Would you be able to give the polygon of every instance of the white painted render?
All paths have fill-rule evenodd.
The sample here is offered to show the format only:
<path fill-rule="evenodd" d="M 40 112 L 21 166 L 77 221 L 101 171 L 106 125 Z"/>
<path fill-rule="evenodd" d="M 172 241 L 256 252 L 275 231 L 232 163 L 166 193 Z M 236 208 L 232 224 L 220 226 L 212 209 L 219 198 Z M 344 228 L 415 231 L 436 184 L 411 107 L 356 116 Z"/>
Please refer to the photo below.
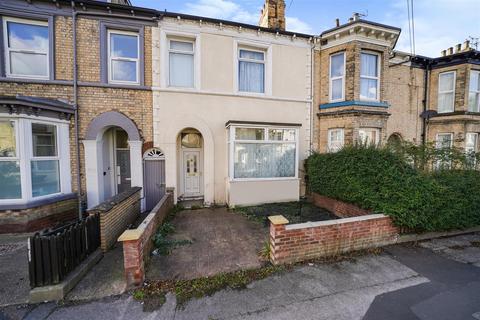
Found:
<path fill-rule="evenodd" d="M 311 74 L 312 68 L 311 45 L 308 39 L 304 39 L 200 22 L 167 18 L 159 22 L 159 27 L 152 30 L 153 80 L 153 104 L 154 146 L 161 149 L 165 155 L 166 167 L 166 187 L 175 187 L 176 199 L 179 194 L 180 185 L 178 172 L 182 163 L 178 155 L 178 135 L 183 129 L 194 128 L 201 133 L 203 140 L 203 164 L 202 173 L 204 200 L 206 204 L 217 204 L 242 205 L 269 202 L 298 200 L 301 193 L 300 179 L 303 175 L 303 161 L 309 154 L 311 138 L 311 113 L 312 109 Z M 228 144 L 226 124 L 229 120 L 240 121 L 300 124 L 298 144 L 299 172 L 296 178 L 269 180 L 230 181 L 228 170 Z M 168 37 L 178 37 L 195 41 L 194 89 L 168 88 Z M 265 69 L 266 77 L 264 94 L 251 94 L 237 92 L 237 54 L 239 46 L 262 49 L 265 53 Z"/>

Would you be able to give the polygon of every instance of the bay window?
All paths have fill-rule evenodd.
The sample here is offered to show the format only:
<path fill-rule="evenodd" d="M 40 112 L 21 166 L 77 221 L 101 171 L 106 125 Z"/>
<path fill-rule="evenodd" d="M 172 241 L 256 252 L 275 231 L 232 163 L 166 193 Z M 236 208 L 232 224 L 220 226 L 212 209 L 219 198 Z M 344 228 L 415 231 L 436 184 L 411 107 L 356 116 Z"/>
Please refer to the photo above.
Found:
<path fill-rule="evenodd" d="M 439 73 L 438 92 L 438 113 L 454 112 L 455 85 L 456 71 L 452 71 L 450 72 Z"/>
<path fill-rule="evenodd" d="M 48 21 L 42 21 L 30 20 L 15 18 L 3 17 L 3 32 L 6 75 L 10 77 L 45 79 L 49 79 L 49 53 L 50 43 Z"/>
<path fill-rule="evenodd" d="M 298 140 L 298 130 L 294 128 L 262 127 L 230 127 L 230 175 L 232 179 L 264 179 L 287 178 L 297 178 L 298 165 L 297 146 Z"/>
<path fill-rule="evenodd" d="M 344 83 L 345 85 L 345 53 L 343 52 L 330 56 L 330 100 L 331 102 L 344 100 L 345 98 Z"/>
<path fill-rule="evenodd" d="M 68 137 L 69 131 L 68 123 L 31 120 L 27 118 L 16 117 L 18 118 L 0 118 L 0 204 L 6 204 L 27 203 L 36 199 L 54 196 L 63 193 L 69 193 L 71 188 L 70 184 L 69 141 Z"/>
<path fill-rule="evenodd" d="M 359 142 L 363 145 L 369 146 L 372 145 L 379 145 L 380 143 L 380 129 L 374 128 L 360 128 L 358 132 L 359 132 Z"/>
<path fill-rule="evenodd" d="M 169 86 L 175 87 L 194 88 L 194 64 L 195 47 L 193 41 L 184 41 L 169 39 Z"/>
<path fill-rule="evenodd" d="M 480 112 L 480 71 L 472 70 L 470 74 L 469 92 L 468 105 L 468 110 L 471 112 Z"/>
<path fill-rule="evenodd" d="M 365 100 L 372 100 L 377 101 L 379 100 L 380 78 L 380 62 L 379 55 L 374 53 L 361 53 L 360 70 L 360 99 Z"/>
<path fill-rule="evenodd" d="M 130 84 L 139 84 L 139 38 L 138 33 L 132 32 L 108 30 L 108 35 L 109 39 L 108 44 L 108 56 L 109 78 L 109 83 Z"/>
<path fill-rule="evenodd" d="M 336 152 L 342 149 L 344 145 L 344 129 L 338 128 L 334 129 L 329 129 L 328 132 L 328 152 Z"/>
<path fill-rule="evenodd" d="M 240 48 L 238 54 L 238 89 L 240 92 L 265 93 L 265 51 L 250 50 Z"/>

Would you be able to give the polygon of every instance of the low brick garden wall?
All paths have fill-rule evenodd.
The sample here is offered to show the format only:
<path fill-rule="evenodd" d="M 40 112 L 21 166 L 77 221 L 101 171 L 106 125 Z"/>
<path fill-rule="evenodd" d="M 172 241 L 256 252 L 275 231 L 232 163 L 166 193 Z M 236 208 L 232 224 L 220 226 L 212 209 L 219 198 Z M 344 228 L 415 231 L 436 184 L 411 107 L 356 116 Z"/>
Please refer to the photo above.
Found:
<path fill-rule="evenodd" d="M 173 191 L 168 191 L 164 196 L 140 225 L 137 229 L 126 230 L 118 239 L 123 245 L 124 264 L 126 281 L 129 288 L 137 286 L 142 284 L 145 278 L 145 265 L 148 260 L 153 249 L 153 245 L 152 238 L 174 205 L 173 195 Z"/>
<path fill-rule="evenodd" d="M 315 204 L 327 209 L 341 217 L 347 217 L 343 219 L 295 224 L 288 224 L 288 220 L 282 216 L 270 216 L 270 258 L 273 264 L 293 263 L 304 260 L 336 255 L 352 251 L 382 246 L 397 242 L 399 235 L 399 230 L 393 224 L 391 218 L 381 214 L 369 214 L 364 210 L 349 204 L 319 195 L 313 195 L 312 199 Z"/>
<path fill-rule="evenodd" d="M 9 209 L 4 210 L 0 209 L 0 234 L 5 233 L 18 233 L 38 231 L 47 228 L 54 227 L 59 224 L 62 224 L 68 221 L 73 220 L 78 217 L 78 199 L 76 194 L 69 194 L 54 199 L 53 201 L 32 206 L 27 208 Z"/>
<path fill-rule="evenodd" d="M 107 251 L 116 243 L 118 238 L 138 217 L 140 213 L 140 199 L 141 187 L 132 187 L 132 188 L 114 196 L 88 211 L 88 215 L 97 214 L 100 216 L 101 248 L 103 252 Z"/>

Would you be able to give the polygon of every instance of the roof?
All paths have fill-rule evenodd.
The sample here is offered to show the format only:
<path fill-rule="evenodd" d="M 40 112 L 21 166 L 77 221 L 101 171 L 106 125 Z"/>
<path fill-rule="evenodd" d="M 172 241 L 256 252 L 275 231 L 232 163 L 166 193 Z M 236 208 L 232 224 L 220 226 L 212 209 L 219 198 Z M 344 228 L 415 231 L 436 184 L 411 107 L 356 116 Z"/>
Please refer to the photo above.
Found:
<path fill-rule="evenodd" d="M 16 96 L 0 96 L 0 104 L 17 105 L 42 109 L 52 111 L 73 114 L 75 110 L 74 106 L 68 102 L 57 99 L 42 98 L 36 97 L 18 95 Z"/>
<path fill-rule="evenodd" d="M 343 28 L 345 28 L 353 25 L 362 23 L 367 24 L 378 27 L 390 29 L 395 30 L 400 32 L 401 28 L 396 27 L 379 23 L 367 20 L 361 19 L 356 19 L 358 20 L 350 21 L 345 24 L 324 31 L 320 34 L 321 36 Z"/>
<path fill-rule="evenodd" d="M 476 64 L 480 65 L 480 51 L 472 49 L 470 50 L 439 57 L 434 58 L 418 55 L 413 56 L 411 60 L 415 63 L 425 66 L 428 65 L 435 68 L 465 63 L 469 63 Z"/>

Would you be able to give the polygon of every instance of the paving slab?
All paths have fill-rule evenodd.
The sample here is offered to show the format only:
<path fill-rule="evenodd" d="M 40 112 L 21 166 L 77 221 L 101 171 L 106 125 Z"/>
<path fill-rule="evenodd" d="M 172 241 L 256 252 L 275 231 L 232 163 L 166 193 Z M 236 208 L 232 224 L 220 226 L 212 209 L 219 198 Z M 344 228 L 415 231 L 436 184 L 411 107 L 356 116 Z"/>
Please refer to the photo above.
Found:
<path fill-rule="evenodd" d="M 459 262 L 471 264 L 475 266 L 480 266 L 480 233 L 474 233 L 472 234 L 429 240 L 418 243 L 420 247 L 426 248 L 440 254 L 445 257 Z"/>
<path fill-rule="evenodd" d="M 268 229 L 238 213 L 231 212 L 226 208 L 208 208 L 196 210 L 187 210 L 177 213 L 171 223 L 175 226 L 175 233 L 169 237 L 176 240 L 190 240 L 192 243 L 175 248 L 168 256 L 153 256 L 148 265 L 146 276 L 148 280 L 173 279 L 189 279 L 212 275 L 223 272 L 229 272 L 241 269 L 256 268 L 261 266 L 262 262 L 258 255 L 268 237 Z"/>
<path fill-rule="evenodd" d="M 10 305 L 27 303 L 30 289 L 29 283 L 28 262 L 28 254 L 27 243 L 28 235 L 0 235 L 0 303 L 0 307 Z"/>

